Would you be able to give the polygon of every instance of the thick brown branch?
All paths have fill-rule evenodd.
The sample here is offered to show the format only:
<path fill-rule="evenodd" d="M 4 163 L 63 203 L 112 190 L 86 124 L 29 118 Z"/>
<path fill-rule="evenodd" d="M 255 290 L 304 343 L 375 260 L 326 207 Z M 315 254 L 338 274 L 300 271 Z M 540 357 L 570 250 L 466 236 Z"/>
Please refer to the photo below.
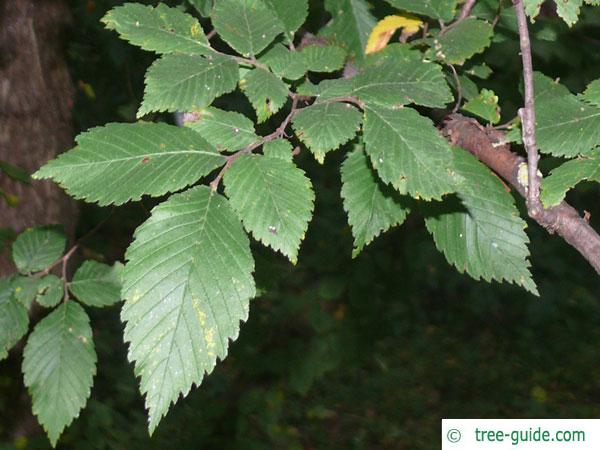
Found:
<path fill-rule="evenodd" d="M 527 188 L 519 182 L 518 173 L 520 164 L 525 162 L 524 158 L 512 152 L 509 145 L 505 141 L 505 136 L 501 131 L 490 128 L 485 128 L 476 121 L 458 114 L 451 114 L 445 122 L 442 132 L 452 143 L 469 151 L 493 171 L 513 186 L 523 197 L 527 198 Z M 576 210 L 565 202 L 559 205 L 548 209 L 540 209 L 539 213 L 534 219 L 550 233 L 556 233 L 579 252 L 592 266 L 600 275 L 600 236 Z"/>

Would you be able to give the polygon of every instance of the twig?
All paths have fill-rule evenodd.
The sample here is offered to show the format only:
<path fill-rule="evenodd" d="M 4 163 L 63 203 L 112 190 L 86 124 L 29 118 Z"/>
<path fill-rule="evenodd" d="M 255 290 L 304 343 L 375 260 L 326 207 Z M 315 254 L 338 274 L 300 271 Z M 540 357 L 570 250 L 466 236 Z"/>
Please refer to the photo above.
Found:
<path fill-rule="evenodd" d="M 64 255 L 45 269 L 34 276 L 37 277 L 42 277 L 47 275 L 55 268 L 61 264 L 61 277 L 63 284 L 64 293 L 63 302 L 68 302 L 69 296 L 67 274 L 69 261 L 79 247 L 82 242 L 97 232 L 108 220 L 114 212 L 114 207 L 108 215 L 97 224 L 93 228 L 80 238 L 77 241 Z"/>
<path fill-rule="evenodd" d="M 336 97 L 326 100 L 326 102 L 338 102 L 354 104 L 355 105 L 361 109 L 365 109 L 365 104 L 361 100 L 356 97 L 352 96 L 339 96 L 341 97 Z"/>
<path fill-rule="evenodd" d="M 67 302 L 69 298 L 69 294 L 67 276 L 68 263 L 70 258 L 78 248 L 78 244 L 76 244 L 62 257 L 62 268 L 61 272 L 63 284 L 64 293 L 63 302 Z"/>
<path fill-rule="evenodd" d="M 452 111 L 452 113 L 456 113 L 460 107 L 461 101 L 462 103 L 462 88 L 461 83 L 456 70 L 455 68 L 452 64 L 448 64 L 453 74 L 454 79 L 456 84 L 457 98 L 457 99 L 456 103 Z"/>
<path fill-rule="evenodd" d="M 495 16 L 492 22 L 492 28 L 495 28 L 499 21 L 500 21 L 501 17 L 504 7 L 504 0 L 500 0 L 499 2 L 497 11 Z"/>
<path fill-rule="evenodd" d="M 523 137 L 523 143 L 527 152 L 528 176 L 527 205 L 529 215 L 535 219 L 541 212 L 543 208 L 539 197 L 540 191 L 540 179 L 538 175 L 538 165 L 539 155 L 537 146 L 535 125 L 536 119 L 535 115 L 533 70 L 530 39 L 528 29 L 527 19 L 523 3 L 523 0 L 513 0 L 516 12 L 518 24 L 521 52 L 523 67 L 523 75 L 525 91 L 525 103 L 524 108 L 519 109 L 519 115 L 521 118 L 523 127 L 522 131 Z"/>
<path fill-rule="evenodd" d="M 493 126 L 493 128 L 498 130 L 505 129 L 509 129 L 516 125 L 518 121 L 520 118 L 517 116 L 515 116 L 507 122 L 506 123 Z"/>
<path fill-rule="evenodd" d="M 242 64 L 252 66 L 254 67 L 263 69 L 268 71 L 270 69 L 266 65 L 261 63 L 254 58 L 246 58 L 238 56 L 225 54 L 223 53 L 219 53 L 225 56 L 227 56 Z"/>
<path fill-rule="evenodd" d="M 264 137 L 258 141 L 226 157 L 226 162 L 217 175 L 210 184 L 212 192 L 216 191 L 225 173 L 231 166 L 236 159 L 243 155 L 248 154 L 270 141 L 281 138 L 285 136 L 285 130 L 295 115 L 304 108 L 298 108 L 299 101 L 308 99 L 312 97 L 300 96 L 290 91 L 288 94 L 292 101 L 291 109 L 289 113 L 277 129 L 272 133 Z M 337 102 L 350 103 L 355 105 L 364 110 L 364 103 L 356 97 L 350 96 L 342 96 L 329 99 L 326 102 Z"/>
<path fill-rule="evenodd" d="M 226 162 L 217 175 L 210 184 L 212 193 L 216 191 L 225 173 L 237 158 L 243 155 L 248 154 L 270 141 L 281 138 L 285 135 L 285 130 L 294 116 L 299 111 L 298 106 L 299 97 L 291 92 L 290 95 L 292 101 L 291 110 L 279 127 L 272 133 L 264 137 L 257 142 L 250 145 L 226 157 Z"/>
<path fill-rule="evenodd" d="M 443 35 L 469 17 L 476 2 L 476 0 L 466 0 L 464 4 L 460 14 L 457 20 L 447 26 L 443 26 L 443 22 L 440 21 L 440 27 L 441 29 L 439 35 L 441 36 Z"/>
<path fill-rule="evenodd" d="M 207 40 L 209 40 L 210 41 L 217 33 L 215 28 L 208 33 L 206 35 Z"/>
<path fill-rule="evenodd" d="M 457 22 L 459 22 L 466 19 L 470 15 L 473 8 L 476 2 L 476 0 L 466 0 L 464 4 L 458 19 Z"/>

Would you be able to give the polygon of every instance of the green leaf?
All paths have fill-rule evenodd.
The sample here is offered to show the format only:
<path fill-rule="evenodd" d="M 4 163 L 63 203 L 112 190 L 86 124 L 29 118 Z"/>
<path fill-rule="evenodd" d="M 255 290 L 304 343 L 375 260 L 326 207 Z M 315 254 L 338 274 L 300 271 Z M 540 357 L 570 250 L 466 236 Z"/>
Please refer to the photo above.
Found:
<path fill-rule="evenodd" d="M 14 293 L 14 298 L 20 302 L 26 309 L 30 308 L 33 301 L 38 293 L 38 286 L 40 282 L 40 279 L 34 276 L 17 276 L 12 279 L 12 286 Z"/>
<path fill-rule="evenodd" d="M 141 117 L 152 111 L 162 112 L 191 111 L 207 107 L 218 97 L 235 89 L 239 78 L 239 71 L 237 63 L 231 58 L 227 56 L 215 55 L 204 58 L 197 56 L 178 54 L 164 56 L 154 62 L 147 72 L 145 81 L 146 85 L 143 101 L 136 116 Z"/>
<path fill-rule="evenodd" d="M 246 229 L 258 240 L 289 258 L 292 263 L 296 263 L 300 244 L 303 239 L 313 212 L 314 195 L 310 181 L 301 169 L 291 162 L 259 155 L 246 155 L 238 159 L 224 174 L 225 192 L 229 198 L 231 205 L 242 221 Z"/>
<path fill-rule="evenodd" d="M 305 57 L 300 51 L 290 51 L 282 44 L 276 44 L 263 53 L 259 59 L 259 61 L 268 66 L 274 74 L 275 74 L 279 77 L 291 80 L 295 80 L 301 78 L 308 70 L 308 65 Z"/>
<path fill-rule="evenodd" d="M 536 117 L 537 123 L 536 132 L 538 144 L 541 152 L 548 153 L 557 156 L 575 157 L 579 154 L 586 155 L 600 145 L 600 107 L 589 104 L 572 94 L 565 88 L 540 74 L 535 73 L 535 86 L 541 88 L 536 94 Z"/>
<path fill-rule="evenodd" d="M 556 0 L 556 11 L 561 18 L 566 22 L 569 27 L 573 26 L 577 22 L 580 10 L 584 0 Z"/>
<path fill-rule="evenodd" d="M 194 120 L 186 122 L 186 125 L 195 131 L 219 151 L 235 151 L 246 147 L 259 141 L 261 139 L 256 135 L 253 122 L 245 116 L 236 112 L 226 111 L 211 107 L 193 113 Z"/>
<path fill-rule="evenodd" d="M 506 142 L 510 143 L 514 143 L 522 145 L 522 132 L 520 120 L 519 118 L 517 122 L 512 124 L 505 133 L 505 138 Z"/>
<path fill-rule="evenodd" d="M 464 75 L 458 75 L 458 79 L 460 86 L 462 97 L 466 100 L 471 100 L 479 95 L 479 90 L 476 84 L 468 77 Z M 458 90 L 456 80 L 453 75 L 447 73 L 447 80 L 449 85 L 456 91 Z"/>
<path fill-rule="evenodd" d="M 305 58 L 309 71 L 316 72 L 333 72 L 343 68 L 346 57 L 346 52 L 343 48 L 336 46 L 325 46 L 309 45 L 301 50 L 301 53 Z"/>
<path fill-rule="evenodd" d="M 369 35 L 376 24 L 376 19 L 369 11 L 369 4 L 364 0 L 331 0 L 325 2 L 325 7 L 332 14 L 332 19 L 322 31 L 322 35 L 329 38 L 338 45 L 346 49 L 351 57 L 359 61 L 363 59 L 365 55 L 365 50 Z"/>
<path fill-rule="evenodd" d="M 317 97 L 314 103 L 319 103 L 328 102 L 332 99 L 349 96 L 353 95 L 354 83 L 355 79 L 349 79 L 341 78 L 339 79 L 325 80 L 316 85 L 314 85 L 308 81 L 299 86 L 297 90 L 297 94 Z"/>
<path fill-rule="evenodd" d="M 286 139 L 277 139 L 272 141 L 266 142 L 263 146 L 263 154 L 269 157 L 281 159 L 290 162 L 293 160 L 293 148 L 291 143 Z"/>
<path fill-rule="evenodd" d="M 584 0 L 556 0 L 556 11 L 558 14 L 570 27 L 577 22 L 580 10 Z M 544 1 L 545 0 L 523 0 L 525 8 L 526 14 L 533 19 L 539 14 L 540 8 Z"/>
<path fill-rule="evenodd" d="M 41 226 L 30 228 L 21 233 L 14 242 L 12 249 L 13 259 L 19 271 L 24 274 L 40 271 L 46 268 L 59 259 L 62 255 L 64 251 L 66 243 L 66 238 L 60 226 Z"/>
<path fill-rule="evenodd" d="M 108 12 L 102 20 L 108 29 L 117 31 L 121 38 L 144 49 L 160 53 L 182 53 L 198 55 L 214 54 L 198 20 L 176 8 L 171 8 L 163 4 L 153 7 L 135 3 L 129 3 L 117 7 Z"/>
<path fill-rule="evenodd" d="M 498 98 L 492 90 L 482 89 L 478 96 L 470 100 L 464 105 L 462 109 L 484 119 L 494 125 L 500 121 L 500 109 L 498 103 Z"/>
<path fill-rule="evenodd" d="M 385 58 L 368 65 L 364 72 L 353 79 L 354 83 L 353 95 L 357 96 L 364 102 L 389 108 L 393 108 L 412 103 L 430 107 L 443 107 L 453 99 L 452 95 L 444 77 L 441 67 L 437 64 L 414 60 L 415 59 L 403 59 L 393 60 Z"/>
<path fill-rule="evenodd" d="M 9 278 L 0 279 L 0 361 L 8 356 L 8 351 L 27 333 L 29 322 L 29 318 L 26 307 L 13 297 L 13 289 L 12 282 Z"/>
<path fill-rule="evenodd" d="M 535 101 L 538 102 L 551 100 L 563 96 L 567 96 L 571 94 L 569 90 L 558 82 L 558 80 L 554 80 L 546 76 L 539 72 L 535 72 L 534 75 L 535 97 Z"/>
<path fill-rule="evenodd" d="M 357 147 L 354 151 L 350 153 L 342 166 L 341 172 L 342 176 L 342 186 L 341 195 L 343 199 L 344 209 L 348 215 L 348 219 L 354 238 L 353 258 L 357 256 L 365 246 L 372 242 L 375 238 L 392 227 L 403 223 L 409 211 L 408 207 L 403 202 L 399 195 L 382 185 L 373 170 L 364 151 L 361 147 Z"/>
<path fill-rule="evenodd" d="M 487 79 L 492 75 L 493 71 L 487 64 L 483 63 L 478 65 L 473 66 L 467 70 L 466 69 L 466 73 L 472 76 L 483 79 Z"/>
<path fill-rule="evenodd" d="M 74 149 L 61 155 L 34 174 L 34 179 L 51 178 L 62 186 L 73 197 L 102 205 L 113 204 L 122 204 L 132 200 L 138 200 L 144 195 L 159 196 L 188 186 L 224 163 L 225 159 L 217 150 L 192 130 L 161 123 L 149 123 L 119 124 L 115 123 L 93 129 L 80 135 L 76 139 L 78 146 Z"/>
<path fill-rule="evenodd" d="M 588 102 L 600 108 L 600 78 L 590 83 L 587 87 L 585 91 L 582 95 L 583 100 Z"/>
<path fill-rule="evenodd" d="M 44 307 L 49 308 L 56 306 L 64 298 L 64 289 L 63 280 L 52 274 L 50 274 L 40 279 L 37 285 L 37 294 L 35 299 L 37 303 Z"/>
<path fill-rule="evenodd" d="M 146 397 L 145 403 L 149 411 L 149 429 L 152 433 L 172 402 L 176 401 L 181 394 L 187 395 L 193 384 L 200 384 L 204 374 L 212 371 L 218 358 L 225 359 L 229 340 L 235 340 L 239 333 L 239 324 L 248 318 L 249 300 L 256 294 L 252 275 L 254 264 L 247 237 L 241 224 L 226 200 L 203 185 L 172 196 L 154 209 L 150 218 L 136 230 L 135 239 L 127 251 L 122 295 L 125 300 L 121 317 L 126 324 L 124 338 L 129 344 L 129 360 L 135 362 L 135 374 L 141 377 L 140 390 Z"/>
<path fill-rule="evenodd" d="M 257 114 L 258 123 L 262 123 L 282 108 L 285 104 L 288 96 L 288 86 L 280 79 L 272 73 L 260 68 L 249 71 L 240 82 L 241 89 L 250 101 Z"/>
<path fill-rule="evenodd" d="M 214 0 L 188 0 L 189 2 L 196 10 L 202 17 L 208 17 L 214 5 Z"/>
<path fill-rule="evenodd" d="M 596 150 L 590 154 L 590 158 L 584 158 L 571 160 L 552 170 L 549 176 L 543 178 L 541 197 L 545 207 L 555 206 L 563 201 L 567 192 L 577 184 L 584 180 L 600 182 L 600 150 Z"/>
<path fill-rule="evenodd" d="M 343 144 L 354 138 L 361 125 L 362 117 L 359 111 L 353 105 L 341 103 L 329 102 L 310 106 L 300 110 L 293 119 L 292 124 L 297 136 L 311 151 L 319 162 L 323 163 L 327 152 L 337 149 Z"/>
<path fill-rule="evenodd" d="M 403 108 L 395 110 L 369 106 L 365 108 L 364 131 L 364 138 L 367 153 L 380 178 L 394 187 L 401 193 L 407 193 L 416 198 L 422 198 L 426 200 L 437 199 L 456 190 L 456 181 L 453 176 L 453 156 L 449 145 L 445 139 L 441 137 L 431 120 L 422 116 L 412 108 Z"/>
<path fill-rule="evenodd" d="M 465 179 L 458 189 L 458 195 L 462 203 L 462 208 L 444 209 L 445 204 L 426 219 L 426 226 L 433 236 L 437 247 L 445 256 L 449 263 L 453 264 L 461 273 L 465 271 L 475 279 L 506 281 L 518 284 L 537 296 L 537 289 L 529 271 L 528 250 L 527 246 L 528 238 L 524 231 L 526 224 L 520 217 L 512 196 L 504 188 L 501 182 L 491 171 L 468 152 L 457 148 L 454 152 L 456 171 Z"/>
<path fill-rule="evenodd" d="M 32 397 L 33 411 L 49 437 L 52 446 L 56 446 L 57 441 L 64 428 L 71 423 L 85 405 L 90 394 L 96 369 L 97 359 L 92 338 L 92 330 L 89 324 L 89 318 L 81 306 L 74 302 L 70 301 L 63 304 L 37 324 L 25 347 L 23 364 L 24 382 Z"/>
<path fill-rule="evenodd" d="M 468 59 L 475 55 L 484 51 L 491 43 L 491 39 L 493 35 L 493 29 L 492 25 L 485 21 L 472 18 L 467 18 L 448 30 L 445 34 L 433 38 L 431 48 L 427 54 L 430 57 L 434 57 L 441 61 L 451 64 L 462 64 Z"/>
<path fill-rule="evenodd" d="M 528 16 L 532 19 L 533 19 L 539 14 L 540 8 L 542 4 L 546 0 L 523 0 L 525 11 Z"/>
<path fill-rule="evenodd" d="M 438 20 L 449 21 L 454 17 L 457 0 L 421 0 L 417 1 L 411 0 L 385 0 L 390 4 L 396 8 L 411 12 L 428 16 Z"/>
<path fill-rule="evenodd" d="M 277 16 L 262 0 L 218 0 L 211 14 L 213 25 L 220 37 L 224 40 L 235 50 L 245 56 L 256 56 L 270 44 L 276 36 L 285 31 L 283 24 Z"/>
<path fill-rule="evenodd" d="M 116 263 L 113 267 L 92 260 L 88 260 L 83 263 L 76 272 L 72 280 L 69 284 L 69 289 L 74 296 L 80 301 L 88 306 L 99 307 L 110 306 L 122 300 L 120 294 L 121 288 L 122 264 Z"/>
<path fill-rule="evenodd" d="M 265 0 L 265 2 L 274 12 L 284 26 L 287 38 L 291 40 L 294 34 L 302 25 L 308 16 L 309 9 L 308 0 Z"/>

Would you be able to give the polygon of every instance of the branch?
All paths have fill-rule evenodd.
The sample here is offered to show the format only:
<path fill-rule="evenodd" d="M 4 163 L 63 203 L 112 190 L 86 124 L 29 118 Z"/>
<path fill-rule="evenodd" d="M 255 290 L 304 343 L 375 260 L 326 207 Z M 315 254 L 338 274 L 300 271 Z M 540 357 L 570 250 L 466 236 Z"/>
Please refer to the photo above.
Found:
<path fill-rule="evenodd" d="M 458 19 L 448 26 L 444 26 L 443 22 L 440 21 L 440 31 L 439 35 L 441 36 L 443 35 L 463 21 L 470 16 L 473 8 L 475 6 L 476 0 L 466 0 L 464 4 Z"/>
<path fill-rule="evenodd" d="M 334 97 L 326 100 L 322 103 L 332 103 L 336 102 L 347 103 L 353 104 L 362 110 L 364 110 L 365 106 L 364 102 L 363 102 L 356 97 L 352 96 L 342 96 L 340 97 Z"/>
<path fill-rule="evenodd" d="M 269 69 L 267 65 L 261 63 L 254 58 L 246 58 L 238 56 L 226 54 L 224 53 L 219 53 L 225 56 L 227 56 L 233 59 L 239 63 L 245 65 L 254 66 L 252 67 L 259 68 L 269 71 Z"/>
<path fill-rule="evenodd" d="M 527 152 L 528 174 L 527 206 L 529 214 L 534 219 L 544 211 L 540 200 L 540 178 L 538 174 L 538 167 L 539 155 L 537 146 L 535 125 L 536 119 L 535 115 L 533 70 L 530 39 L 528 29 L 527 19 L 523 3 L 523 0 L 513 0 L 517 17 L 519 32 L 520 44 L 523 67 L 523 74 L 525 93 L 525 105 L 519 111 L 523 126 L 523 143 Z"/>
<path fill-rule="evenodd" d="M 90 231 L 80 238 L 77 241 L 63 256 L 51 264 L 50 266 L 34 275 L 36 277 L 42 277 L 47 275 L 55 268 L 60 265 L 61 267 L 61 277 L 64 288 L 64 296 L 63 301 L 67 302 L 69 298 L 68 279 L 68 265 L 69 261 L 79 247 L 82 242 L 96 233 L 111 217 L 115 210 L 114 207 L 106 217 L 93 227 Z"/>
<path fill-rule="evenodd" d="M 463 97 L 461 83 L 457 72 L 453 64 L 448 64 L 451 70 L 456 84 L 457 98 L 456 103 L 452 111 L 452 113 L 456 113 L 459 109 L 462 101 L 462 95 Z"/>
<path fill-rule="evenodd" d="M 470 16 L 472 10 L 476 2 L 476 0 L 466 0 L 461 11 L 458 21 L 461 21 L 465 19 L 469 16 Z"/>
<path fill-rule="evenodd" d="M 299 111 L 298 107 L 299 97 L 296 95 L 291 93 L 292 103 L 290 112 L 276 130 L 272 133 L 264 137 L 258 141 L 226 157 L 226 162 L 217 175 L 210 184 L 211 190 L 213 193 L 217 190 L 221 180 L 226 172 L 236 159 L 243 155 L 248 154 L 266 143 L 284 136 L 285 134 L 285 130 L 294 116 Z"/>
<path fill-rule="evenodd" d="M 475 120 L 458 114 L 452 114 L 446 119 L 442 132 L 453 144 L 461 147 L 470 152 L 494 172 L 503 178 L 515 188 L 526 199 L 528 192 L 528 188 L 520 183 L 518 178 L 519 166 L 525 162 L 523 158 L 517 154 L 512 152 L 504 134 L 500 131 L 492 128 L 485 128 Z M 600 236 L 578 212 L 564 201 L 557 206 L 546 209 L 540 208 L 539 214 L 532 218 L 551 234 L 556 233 L 579 252 L 600 275 Z"/>

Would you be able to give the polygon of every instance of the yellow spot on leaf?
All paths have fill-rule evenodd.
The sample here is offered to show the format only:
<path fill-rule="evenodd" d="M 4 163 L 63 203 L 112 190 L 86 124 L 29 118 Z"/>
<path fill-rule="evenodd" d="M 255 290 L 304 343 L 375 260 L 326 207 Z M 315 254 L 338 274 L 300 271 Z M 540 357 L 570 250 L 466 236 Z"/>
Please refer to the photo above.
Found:
<path fill-rule="evenodd" d="M 205 330 L 204 335 L 205 342 L 208 354 L 210 355 L 210 354 L 215 347 L 214 334 L 214 329 L 212 328 L 208 328 L 210 329 Z"/>
<path fill-rule="evenodd" d="M 140 292 L 137 290 L 135 290 L 131 299 L 131 303 L 135 303 L 140 300 L 142 296 Z"/>
<path fill-rule="evenodd" d="M 200 302 L 199 298 L 195 297 L 192 297 L 192 305 L 198 317 L 201 327 L 205 327 L 206 323 L 206 313 L 201 309 Z"/>
<path fill-rule="evenodd" d="M 200 36 L 200 31 L 201 29 L 199 23 L 195 23 L 191 28 L 191 36 L 194 38 L 196 38 Z"/>
<path fill-rule="evenodd" d="M 417 32 L 418 32 L 420 26 L 423 22 L 417 18 L 410 16 L 395 15 L 391 16 L 387 16 L 376 24 L 369 37 L 365 51 L 366 54 L 374 53 L 381 50 L 386 47 L 393 34 L 400 28 L 404 28 L 403 35 L 407 37 Z"/>

